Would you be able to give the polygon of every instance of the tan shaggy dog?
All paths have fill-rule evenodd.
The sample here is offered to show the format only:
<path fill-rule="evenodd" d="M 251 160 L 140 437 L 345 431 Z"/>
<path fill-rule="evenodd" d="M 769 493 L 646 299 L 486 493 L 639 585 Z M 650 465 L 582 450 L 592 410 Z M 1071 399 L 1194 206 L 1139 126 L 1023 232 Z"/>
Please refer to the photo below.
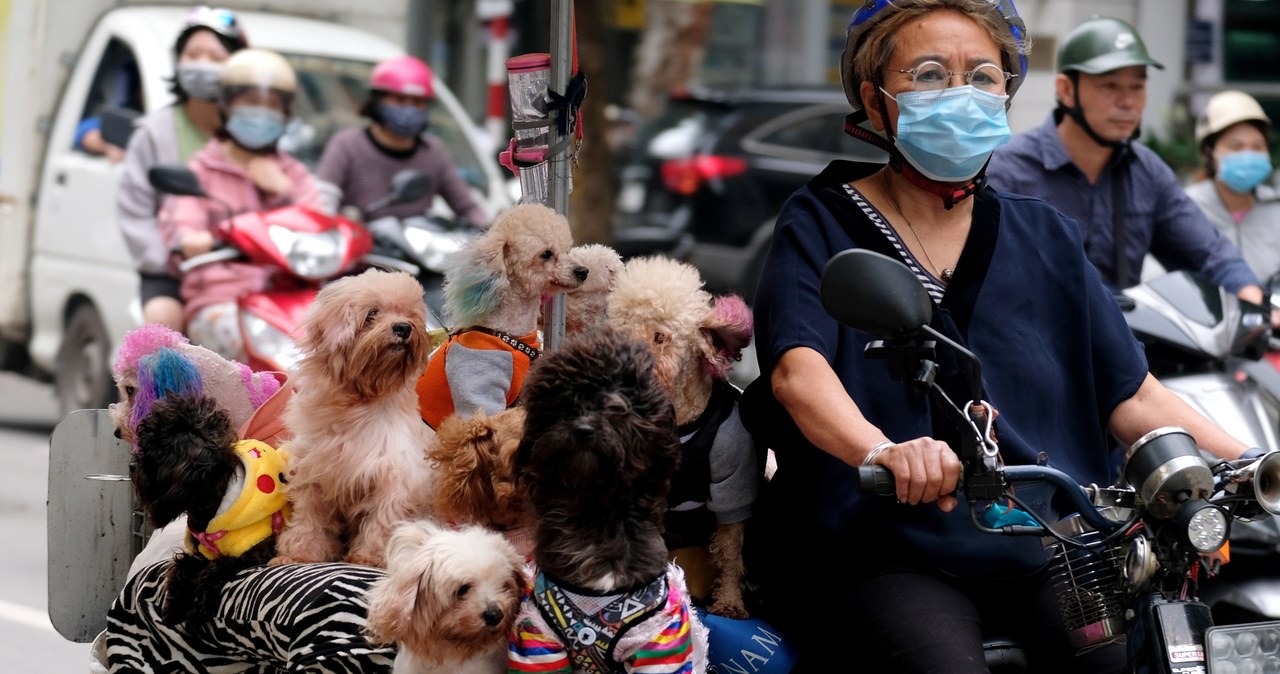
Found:
<path fill-rule="evenodd" d="M 517 611 L 526 579 L 521 557 L 503 537 L 476 525 L 453 530 L 422 520 L 399 524 L 388 545 L 387 576 L 370 588 L 367 631 L 374 641 L 397 644 L 398 652 L 392 674 L 505 674 L 507 634 Z"/>
<path fill-rule="evenodd" d="M 477 524 L 504 534 L 522 556 L 532 554 L 532 533 L 536 521 L 532 508 L 516 486 L 513 458 L 522 438 L 525 415 L 523 408 L 516 407 L 491 416 L 481 412 L 469 417 L 454 415 L 445 419 L 438 431 L 430 457 L 436 466 L 435 518 L 456 525 Z"/>
<path fill-rule="evenodd" d="M 452 330 L 449 339 L 434 353 L 417 386 L 422 419 L 435 430 L 449 414 L 496 413 L 514 404 L 529 364 L 539 356 L 541 345 L 537 332 L 543 298 L 581 286 L 588 277 L 588 269 L 571 261 L 567 255 L 573 244 L 568 221 L 552 209 L 538 204 L 520 204 L 498 216 L 490 229 L 459 251 L 445 274 L 443 290 L 445 314 Z"/>
<path fill-rule="evenodd" d="M 710 612 L 730 618 L 747 618 L 743 595 L 744 567 L 742 553 L 745 520 L 749 518 L 763 474 L 763 464 L 737 413 L 738 390 L 726 380 L 733 362 L 739 360 L 752 335 L 752 315 L 742 298 L 731 295 L 714 298 L 702 288 L 704 282 L 694 267 L 664 257 L 630 259 L 614 283 L 607 309 L 609 325 L 646 343 L 657 358 L 656 376 L 673 400 L 682 448 L 680 467 L 672 482 L 663 537 L 674 560 L 685 569 L 691 594 L 699 600 L 710 600 Z"/>
<path fill-rule="evenodd" d="M 419 419 L 413 383 L 424 364 L 428 347 L 421 285 L 407 273 L 370 270 L 359 275 L 340 279 L 323 288 L 304 319 L 303 357 L 296 370 L 296 392 L 287 406 L 284 419 L 294 438 L 286 445 L 290 457 L 289 484 L 294 514 L 279 538 L 275 563 L 345 561 L 382 567 L 386 543 L 397 523 L 424 515 L 431 501 L 431 470 L 425 455 L 433 435 Z"/>

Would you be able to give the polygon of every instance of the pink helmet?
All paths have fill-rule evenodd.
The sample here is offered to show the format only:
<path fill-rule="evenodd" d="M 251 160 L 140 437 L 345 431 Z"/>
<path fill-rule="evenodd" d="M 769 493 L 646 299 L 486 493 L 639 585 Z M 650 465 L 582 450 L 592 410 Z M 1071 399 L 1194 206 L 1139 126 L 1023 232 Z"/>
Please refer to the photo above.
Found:
<path fill-rule="evenodd" d="M 433 96 L 433 80 L 431 70 L 427 64 L 415 57 L 406 55 L 385 60 L 377 64 L 371 73 L 369 86 L 372 90 L 429 98 Z"/>

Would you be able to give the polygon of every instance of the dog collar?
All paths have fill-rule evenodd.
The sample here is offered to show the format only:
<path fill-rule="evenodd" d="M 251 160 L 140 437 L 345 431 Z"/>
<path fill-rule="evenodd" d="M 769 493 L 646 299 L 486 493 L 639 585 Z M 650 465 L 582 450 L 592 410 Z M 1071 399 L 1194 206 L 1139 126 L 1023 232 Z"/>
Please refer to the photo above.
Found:
<path fill-rule="evenodd" d="M 541 355 L 541 350 L 508 333 L 483 326 L 471 326 L 456 331 L 451 335 L 455 336 L 467 332 L 478 332 L 496 337 L 512 348 L 517 350 L 524 354 L 532 361 L 537 359 Z"/>
<path fill-rule="evenodd" d="M 616 645 L 631 628 L 659 612 L 667 605 L 669 590 L 668 577 L 665 573 L 638 587 L 608 595 L 599 595 L 580 590 L 575 591 L 539 572 L 534 580 L 532 598 L 542 617 L 560 633 L 567 636 L 566 645 L 573 661 L 581 671 L 612 672 L 615 665 L 613 655 Z"/>

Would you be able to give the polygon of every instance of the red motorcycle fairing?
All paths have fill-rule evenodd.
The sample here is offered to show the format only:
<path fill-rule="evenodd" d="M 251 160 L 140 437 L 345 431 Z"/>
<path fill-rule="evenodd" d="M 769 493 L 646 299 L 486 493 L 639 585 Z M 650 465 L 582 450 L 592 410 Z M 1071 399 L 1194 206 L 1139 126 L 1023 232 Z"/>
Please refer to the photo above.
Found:
<path fill-rule="evenodd" d="M 362 257 L 371 251 L 373 244 L 372 237 L 362 226 L 340 215 L 329 215 L 304 206 L 292 205 L 260 212 L 244 213 L 223 221 L 220 227 L 222 240 L 243 252 L 248 259 L 256 263 L 270 263 L 289 271 L 289 264 L 284 252 L 271 238 L 271 229 L 278 227 L 302 234 L 318 234 L 336 230 L 342 241 L 343 259 L 334 276 L 347 272 Z"/>

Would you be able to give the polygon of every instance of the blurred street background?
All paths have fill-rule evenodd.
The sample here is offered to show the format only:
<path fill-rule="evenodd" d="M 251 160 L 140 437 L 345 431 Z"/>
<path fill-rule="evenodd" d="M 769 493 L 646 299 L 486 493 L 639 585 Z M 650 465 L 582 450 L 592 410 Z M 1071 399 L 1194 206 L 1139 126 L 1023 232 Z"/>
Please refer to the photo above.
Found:
<path fill-rule="evenodd" d="M 577 60 L 588 84 L 569 212 L 577 242 L 610 242 L 626 255 L 667 254 L 696 264 L 713 291 L 739 293 L 750 301 L 776 213 L 785 197 L 834 158 L 882 161 L 884 157 L 840 132 L 847 107 L 837 67 L 849 16 L 863 0 L 577 0 Z M 70 128 L 104 99 L 110 65 L 170 58 L 171 33 L 103 37 L 99 19 L 115 11 L 157 4 L 112 0 L 0 0 L 0 372 L 0 431 L 0 521 L 11 548 L 0 564 L 0 672 L 81 671 L 89 647 L 63 640 L 47 622 L 45 516 L 49 431 L 65 411 L 75 408 L 75 386 L 101 396 L 112 352 L 138 312 L 129 289 L 137 284 L 114 222 L 113 182 L 77 183 L 84 174 L 116 179 L 108 160 L 71 152 Z M 1200 159 L 1192 137 L 1193 122 L 1209 96 L 1225 88 L 1241 89 L 1258 98 L 1273 120 L 1280 119 L 1280 0 L 1018 0 L 1017 5 L 1034 43 L 1029 70 L 1008 118 L 1015 134 L 1041 124 L 1053 107 L 1054 57 L 1060 37 L 1088 16 L 1104 13 L 1133 23 L 1164 70 L 1151 70 L 1141 138 L 1188 180 Z M 550 2 L 543 0 L 229 0 L 215 4 L 254 13 L 243 18 L 249 41 L 280 29 L 267 25 L 271 15 L 315 19 L 314 29 L 357 31 L 380 50 L 395 48 L 419 56 L 429 63 L 457 103 L 433 113 L 432 124 L 490 210 L 502 209 L 519 196 L 516 183 L 496 158 L 511 136 L 504 61 L 509 56 L 550 50 Z M 337 126 L 363 123 L 356 112 L 372 62 L 358 60 L 356 39 L 347 37 L 328 54 L 288 53 L 309 100 L 290 138 L 297 156 L 313 167 L 323 141 Z M 754 355 L 749 352 L 735 378 L 743 385 L 755 375 Z M 167 103 L 166 91 L 145 91 L 145 101 Z M 66 348 L 63 330 L 80 339 Z"/>

